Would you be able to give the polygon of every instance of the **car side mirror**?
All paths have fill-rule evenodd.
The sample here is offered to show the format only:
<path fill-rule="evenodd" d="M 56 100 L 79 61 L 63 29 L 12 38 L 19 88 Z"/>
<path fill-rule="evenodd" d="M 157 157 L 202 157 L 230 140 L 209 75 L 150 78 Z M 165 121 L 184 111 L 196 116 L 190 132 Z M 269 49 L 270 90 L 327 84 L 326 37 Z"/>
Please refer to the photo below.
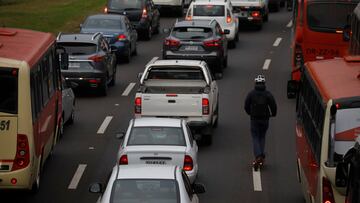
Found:
<path fill-rule="evenodd" d="M 94 183 L 90 185 L 89 190 L 90 193 L 101 193 L 103 192 L 103 188 L 101 183 Z"/>
<path fill-rule="evenodd" d="M 223 74 L 221 73 L 215 73 L 214 76 L 215 80 L 219 80 L 223 78 Z"/>
<path fill-rule="evenodd" d="M 228 29 L 224 29 L 223 32 L 223 34 L 230 34 L 230 30 Z"/>
<path fill-rule="evenodd" d="M 59 60 L 60 64 L 60 68 L 63 70 L 68 70 L 69 62 L 69 55 L 66 53 L 61 53 L 60 56 L 60 62 Z"/>
<path fill-rule="evenodd" d="M 348 178 L 348 164 L 344 162 L 339 162 L 336 167 L 336 171 L 335 182 L 336 187 L 345 187 L 347 186 Z"/>
<path fill-rule="evenodd" d="M 194 140 L 199 141 L 202 139 L 202 135 L 200 134 L 194 134 L 193 137 Z"/>
<path fill-rule="evenodd" d="M 168 34 L 170 33 L 170 29 L 168 28 L 164 28 L 163 31 L 163 33 Z"/>
<path fill-rule="evenodd" d="M 141 79 L 140 78 L 142 77 L 143 73 L 141 72 L 140 74 L 139 72 L 137 78 Z"/>
<path fill-rule="evenodd" d="M 293 80 L 289 80 L 287 84 L 287 98 L 291 99 L 296 97 L 297 93 L 299 89 L 299 83 L 297 81 Z"/>
<path fill-rule="evenodd" d="M 119 139 L 123 139 L 125 137 L 125 133 L 123 132 L 117 132 L 116 134 L 116 138 Z"/>
<path fill-rule="evenodd" d="M 198 183 L 194 183 L 193 186 L 193 192 L 196 194 L 201 194 L 206 192 L 205 189 L 204 185 Z"/>

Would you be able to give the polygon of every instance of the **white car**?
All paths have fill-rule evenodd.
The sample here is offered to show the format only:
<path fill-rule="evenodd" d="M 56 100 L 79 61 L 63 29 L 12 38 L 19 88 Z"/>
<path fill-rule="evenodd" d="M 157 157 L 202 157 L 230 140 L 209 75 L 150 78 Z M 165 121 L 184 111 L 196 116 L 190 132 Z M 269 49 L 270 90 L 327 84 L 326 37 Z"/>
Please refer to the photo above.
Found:
<path fill-rule="evenodd" d="M 76 101 L 74 93 L 72 89 L 73 88 L 68 85 L 73 85 L 75 88 L 75 84 L 68 84 L 66 83 L 64 78 L 62 78 L 62 111 L 63 109 L 62 116 L 62 123 L 60 127 L 60 135 L 63 135 L 64 129 L 63 129 L 65 124 L 73 124 L 73 123 L 75 119 L 75 101 Z"/>
<path fill-rule="evenodd" d="M 199 201 L 197 194 L 204 193 L 206 188 L 201 184 L 191 184 L 185 172 L 180 167 L 176 166 L 134 165 L 122 166 L 116 165 L 113 169 L 105 190 L 98 202 L 101 203 L 113 203 L 117 202 L 128 203 L 138 202 L 161 203 L 198 203 Z M 92 193 L 102 193 L 103 189 L 100 183 L 91 184 L 89 191 Z"/>
<path fill-rule="evenodd" d="M 191 3 L 187 12 L 186 18 L 184 19 L 188 20 L 205 19 L 209 20 L 216 19 L 220 25 L 223 30 L 227 29 L 230 30 L 230 33 L 226 35 L 226 36 L 230 43 L 229 42 L 230 47 L 235 47 L 238 40 L 238 18 L 232 13 L 233 9 L 232 5 L 230 0 L 196 0 Z"/>
<path fill-rule="evenodd" d="M 153 1 L 155 5 L 160 7 L 161 8 L 175 8 L 177 10 L 177 14 L 180 16 L 182 16 L 184 12 L 184 7 L 189 5 L 191 1 L 192 0 L 153 0 Z"/>
<path fill-rule="evenodd" d="M 154 165 L 176 165 L 184 169 L 189 177 L 190 181 L 194 182 L 196 178 L 198 170 L 198 147 L 196 142 L 193 138 L 190 130 L 185 120 L 168 118 L 137 118 L 130 121 L 128 129 L 126 133 L 120 133 L 119 138 L 123 137 L 124 138 L 118 152 L 118 164 L 123 165 L 141 164 Z"/>

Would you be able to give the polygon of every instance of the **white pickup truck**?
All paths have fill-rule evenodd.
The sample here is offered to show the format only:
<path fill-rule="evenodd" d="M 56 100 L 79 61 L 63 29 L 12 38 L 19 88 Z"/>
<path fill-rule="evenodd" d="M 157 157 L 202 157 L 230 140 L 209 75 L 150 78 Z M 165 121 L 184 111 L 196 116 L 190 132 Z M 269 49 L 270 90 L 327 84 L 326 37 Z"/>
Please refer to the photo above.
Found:
<path fill-rule="evenodd" d="M 212 128 L 217 126 L 218 116 L 218 88 L 216 80 L 214 80 L 205 62 L 194 60 L 160 60 L 156 57 L 147 64 L 144 72 L 139 74 L 140 80 L 140 86 L 136 94 L 135 101 L 135 117 L 168 117 L 181 118 L 186 120 L 191 129 L 194 133 L 202 134 L 204 141 L 209 144 L 211 143 L 211 134 Z"/>

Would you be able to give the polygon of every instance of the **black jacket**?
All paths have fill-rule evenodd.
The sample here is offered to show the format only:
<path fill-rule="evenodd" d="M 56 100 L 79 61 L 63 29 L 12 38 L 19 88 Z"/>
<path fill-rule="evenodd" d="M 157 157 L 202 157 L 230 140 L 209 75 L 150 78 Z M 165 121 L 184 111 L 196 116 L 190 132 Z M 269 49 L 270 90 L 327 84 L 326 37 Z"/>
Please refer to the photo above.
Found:
<path fill-rule="evenodd" d="M 266 90 L 265 84 L 256 84 L 254 90 L 248 93 L 247 98 L 246 96 L 245 104 L 244 108 L 247 114 L 250 115 L 252 120 L 266 120 L 270 118 L 268 117 L 272 117 L 276 116 L 277 112 L 277 106 L 275 100 L 273 96 L 270 92 Z"/>

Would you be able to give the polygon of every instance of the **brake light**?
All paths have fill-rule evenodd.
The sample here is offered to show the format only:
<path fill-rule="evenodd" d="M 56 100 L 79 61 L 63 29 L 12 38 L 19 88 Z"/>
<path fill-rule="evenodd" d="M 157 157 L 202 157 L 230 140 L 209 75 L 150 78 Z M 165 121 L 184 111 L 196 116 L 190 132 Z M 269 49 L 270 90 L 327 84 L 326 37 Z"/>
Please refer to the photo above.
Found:
<path fill-rule="evenodd" d="M 147 18 L 148 16 L 148 14 L 146 8 L 144 8 L 142 12 L 142 18 Z"/>
<path fill-rule="evenodd" d="M 128 159 L 127 155 L 122 155 L 119 161 L 119 165 L 128 165 Z"/>
<path fill-rule="evenodd" d="M 332 187 L 330 182 L 327 178 L 323 177 L 322 184 L 323 195 L 322 200 L 323 198 L 322 203 L 335 203 L 334 198 Z"/>
<path fill-rule="evenodd" d="M 251 16 L 257 18 L 255 17 L 260 17 L 260 12 L 258 11 L 253 11 L 251 14 Z"/>
<path fill-rule="evenodd" d="M 18 170 L 27 167 L 30 161 L 30 157 L 29 144 L 27 136 L 23 134 L 18 134 L 17 137 L 17 146 L 15 158 L 14 163 L 12 169 L 12 171 Z"/>
<path fill-rule="evenodd" d="M 219 47 L 221 43 L 221 39 L 217 39 L 213 40 L 205 41 L 203 42 L 204 46 L 209 47 Z"/>
<path fill-rule="evenodd" d="M 295 47 L 295 54 L 294 63 L 297 68 L 300 68 L 302 65 L 304 61 L 303 56 L 302 50 L 301 46 L 296 44 Z"/>
<path fill-rule="evenodd" d="M 127 38 L 125 34 L 119 34 L 121 35 L 118 35 L 117 39 L 118 37 L 118 41 L 125 41 Z"/>
<path fill-rule="evenodd" d="M 193 158 L 192 160 L 191 156 L 187 155 L 185 155 L 184 159 L 184 163 L 183 170 L 185 171 L 189 171 L 193 170 Z"/>
<path fill-rule="evenodd" d="M 88 58 L 88 59 L 93 61 L 94 62 L 102 62 L 104 58 L 104 56 L 95 55 Z"/>
<path fill-rule="evenodd" d="M 226 21 L 228 24 L 232 22 L 232 18 L 229 12 L 228 11 Z"/>
<path fill-rule="evenodd" d="M 104 13 L 108 13 L 108 8 L 106 6 L 104 9 Z"/>
<path fill-rule="evenodd" d="M 89 79 L 88 82 L 91 83 L 96 84 L 101 83 L 101 79 Z"/>
<path fill-rule="evenodd" d="M 137 114 L 141 114 L 141 108 L 142 102 L 141 97 L 136 97 L 135 100 L 135 113 Z"/>
<path fill-rule="evenodd" d="M 180 41 L 172 39 L 166 39 L 164 43 L 166 46 L 175 47 L 179 46 L 180 45 Z"/>
<path fill-rule="evenodd" d="M 207 98 L 203 98 L 202 101 L 202 111 L 203 115 L 208 115 L 209 113 L 209 100 Z"/>

